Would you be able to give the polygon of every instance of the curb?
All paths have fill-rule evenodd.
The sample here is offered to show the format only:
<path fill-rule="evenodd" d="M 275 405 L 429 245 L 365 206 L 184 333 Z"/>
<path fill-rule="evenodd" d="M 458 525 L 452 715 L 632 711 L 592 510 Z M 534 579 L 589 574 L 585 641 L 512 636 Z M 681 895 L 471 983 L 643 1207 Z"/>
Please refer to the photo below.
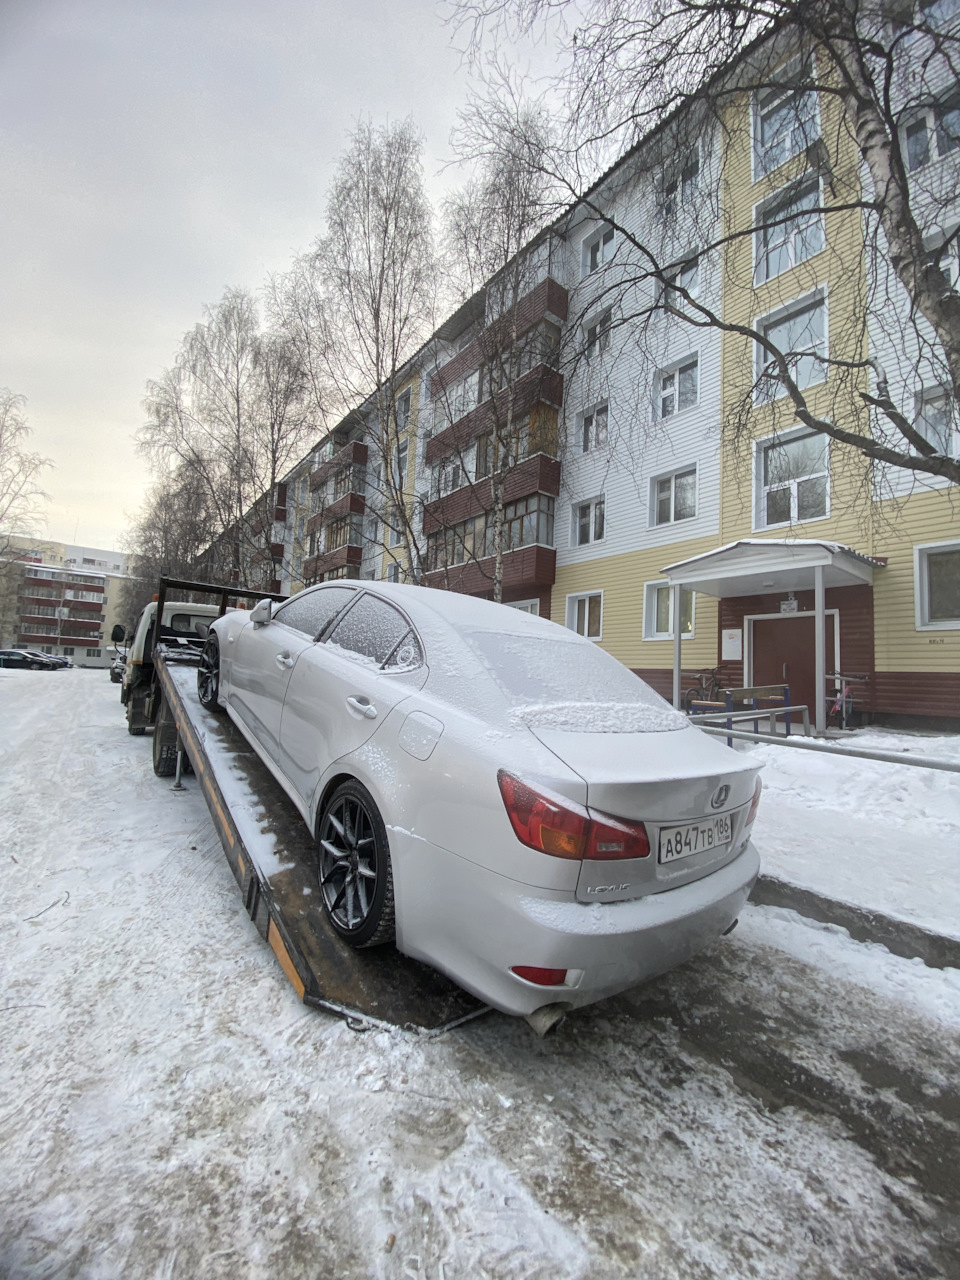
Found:
<path fill-rule="evenodd" d="M 894 954 L 910 959 L 918 958 L 931 968 L 960 968 L 960 940 L 939 935 L 919 926 L 843 902 L 837 901 L 770 876 L 760 875 L 748 899 L 755 905 L 766 905 L 790 909 L 810 919 L 845 928 L 856 941 L 881 944 Z"/>

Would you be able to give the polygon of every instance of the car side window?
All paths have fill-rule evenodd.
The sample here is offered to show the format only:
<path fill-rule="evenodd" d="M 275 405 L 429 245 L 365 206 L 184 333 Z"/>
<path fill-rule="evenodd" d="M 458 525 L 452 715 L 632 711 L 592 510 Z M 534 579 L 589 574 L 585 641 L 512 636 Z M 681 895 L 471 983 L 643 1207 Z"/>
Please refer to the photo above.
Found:
<path fill-rule="evenodd" d="M 406 619 L 393 606 L 370 594 L 363 596 L 335 627 L 328 639 L 333 644 L 381 667 L 388 663 L 387 669 L 396 669 L 400 666 L 408 667 L 420 660 L 420 648 Z M 412 661 L 398 662 L 394 660 L 405 648 L 405 659 L 415 655 Z"/>
<path fill-rule="evenodd" d="M 303 633 L 312 639 L 316 638 L 339 611 L 356 593 L 354 589 L 341 587 L 326 587 L 298 594 L 283 604 L 273 616 L 275 620 Z"/>

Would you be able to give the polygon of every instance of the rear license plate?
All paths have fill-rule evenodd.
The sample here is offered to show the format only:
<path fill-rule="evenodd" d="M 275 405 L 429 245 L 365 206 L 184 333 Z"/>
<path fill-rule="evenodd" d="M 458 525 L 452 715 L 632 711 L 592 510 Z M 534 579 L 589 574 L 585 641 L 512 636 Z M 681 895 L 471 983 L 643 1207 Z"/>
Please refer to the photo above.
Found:
<path fill-rule="evenodd" d="M 732 823 L 730 815 L 723 815 L 703 822 L 661 828 L 659 838 L 659 862 L 665 863 L 709 850 L 718 848 L 730 842 L 732 838 Z"/>

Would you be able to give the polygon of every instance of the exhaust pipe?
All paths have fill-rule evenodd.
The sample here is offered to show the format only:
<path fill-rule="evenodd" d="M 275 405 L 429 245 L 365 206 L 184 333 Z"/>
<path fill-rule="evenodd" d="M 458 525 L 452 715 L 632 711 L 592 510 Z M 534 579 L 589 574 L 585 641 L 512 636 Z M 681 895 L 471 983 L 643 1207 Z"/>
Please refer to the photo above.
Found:
<path fill-rule="evenodd" d="M 550 1032 L 556 1029 L 565 1018 L 569 1010 L 569 1005 L 556 1003 L 542 1006 L 528 1015 L 525 1015 L 525 1019 L 538 1037 L 543 1038 Z"/>

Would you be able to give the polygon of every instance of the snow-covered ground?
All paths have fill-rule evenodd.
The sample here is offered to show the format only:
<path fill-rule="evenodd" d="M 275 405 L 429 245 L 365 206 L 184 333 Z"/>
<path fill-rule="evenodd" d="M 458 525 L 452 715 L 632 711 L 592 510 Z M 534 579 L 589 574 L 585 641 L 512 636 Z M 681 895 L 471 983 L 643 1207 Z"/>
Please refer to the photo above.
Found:
<path fill-rule="evenodd" d="M 629 995 L 582 1012 L 542 1042 L 521 1022 L 492 1014 L 434 1041 L 380 1030 L 357 1034 L 336 1018 L 303 1008 L 246 915 L 196 785 L 178 797 L 152 775 L 150 739 L 128 737 L 115 687 L 102 672 L 0 672 L 0 977 L 4 1032 L 0 1052 L 0 1276 L 141 1280 L 355 1277 L 702 1280 L 958 1276 L 957 1117 L 960 1113 L 960 973 L 929 969 L 782 910 L 748 907 L 737 931 L 690 965 Z M 891 766 L 830 762 L 769 747 L 759 844 L 771 871 L 856 901 L 877 893 L 919 923 L 957 917 L 957 778 Z M 893 737 L 942 757 L 955 742 Z"/>
<path fill-rule="evenodd" d="M 764 761 L 764 789 L 754 839 L 762 855 L 764 872 L 824 895 L 924 927 L 945 936 L 960 938 L 960 774 L 848 757 L 841 760 L 823 754 L 752 743 L 744 748 Z M 960 763 L 960 737 L 866 729 L 847 736 L 841 745 Z"/>

